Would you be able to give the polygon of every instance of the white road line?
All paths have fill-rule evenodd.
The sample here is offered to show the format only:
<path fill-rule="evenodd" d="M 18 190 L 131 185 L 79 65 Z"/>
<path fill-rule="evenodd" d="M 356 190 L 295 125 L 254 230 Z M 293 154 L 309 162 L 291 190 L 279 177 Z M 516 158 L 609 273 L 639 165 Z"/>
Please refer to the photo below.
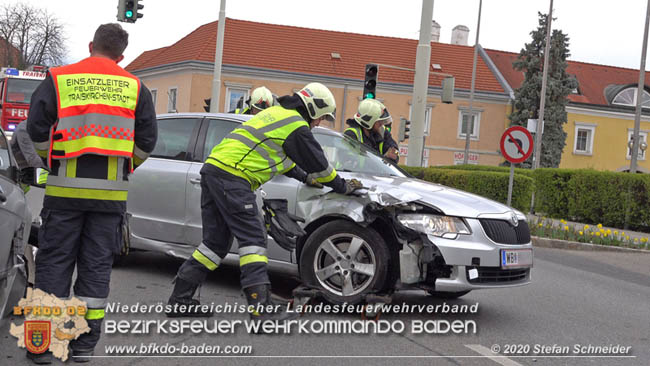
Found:
<path fill-rule="evenodd" d="M 501 365 L 506 366 L 524 366 L 504 356 L 499 355 L 494 353 L 488 348 L 479 344 L 468 345 L 467 344 L 464 346 L 480 354 Z"/>

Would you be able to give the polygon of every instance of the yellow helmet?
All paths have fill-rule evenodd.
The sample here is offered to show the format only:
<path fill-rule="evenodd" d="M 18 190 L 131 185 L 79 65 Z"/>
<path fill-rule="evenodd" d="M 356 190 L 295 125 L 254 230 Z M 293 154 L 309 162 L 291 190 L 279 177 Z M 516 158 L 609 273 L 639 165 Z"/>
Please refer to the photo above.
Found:
<path fill-rule="evenodd" d="M 297 93 L 303 102 L 311 119 L 315 120 L 321 117 L 325 116 L 328 121 L 335 122 L 336 104 L 335 99 L 331 91 L 324 85 L 316 82 L 308 84 Z"/>
<path fill-rule="evenodd" d="M 250 102 L 250 106 L 259 110 L 263 110 L 273 105 L 273 96 L 270 90 L 263 86 L 254 89 L 251 95 Z"/>
<path fill-rule="evenodd" d="M 382 104 L 376 100 L 372 99 L 365 99 L 359 103 L 358 110 L 354 117 L 355 121 L 360 124 L 363 128 L 367 129 L 371 129 L 382 113 Z"/>

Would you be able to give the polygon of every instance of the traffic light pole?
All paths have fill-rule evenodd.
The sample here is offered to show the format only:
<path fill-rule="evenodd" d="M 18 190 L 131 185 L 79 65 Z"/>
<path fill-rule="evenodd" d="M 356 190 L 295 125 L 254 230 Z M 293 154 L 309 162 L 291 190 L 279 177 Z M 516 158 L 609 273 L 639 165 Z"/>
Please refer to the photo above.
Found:
<path fill-rule="evenodd" d="M 411 134 L 409 140 L 409 151 L 406 162 L 408 166 L 421 166 L 424 146 L 424 121 L 428 87 L 430 56 L 431 58 L 431 22 L 433 18 L 433 0 L 423 0 L 422 5 L 420 32 L 420 37 L 416 55 L 416 69 L 413 86 L 414 85 L 412 100 L 413 102 L 413 115 L 411 129 Z"/>
<path fill-rule="evenodd" d="M 225 16 L 226 0 L 221 0 L 218 24 L 214 67 L 213 71 L 212 92 L 210 103 L 210 113 L 219 113 L 219 106 L 221 83 L 222 55 L 223 57 L 223 45 L 225 29 Z"/>

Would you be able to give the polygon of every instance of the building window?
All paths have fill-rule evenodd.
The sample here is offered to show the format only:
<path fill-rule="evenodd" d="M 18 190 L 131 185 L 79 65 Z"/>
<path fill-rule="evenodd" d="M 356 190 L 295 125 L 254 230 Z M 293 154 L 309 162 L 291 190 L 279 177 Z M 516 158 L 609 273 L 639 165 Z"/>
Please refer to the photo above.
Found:
<path fill-rule="evenodd" d="M 150 89 L 152 100 L 154 106 L 154 110 L 155 109 L 157 98 L 157 89 Z"/>
<path fill-rule="evenodd" d="M 636 87 L 632 87 L 625 89 L 615 96 L 612 101 L 612 104 L 636 107 L 638 90 Z M 650 95 L 645 89 L 643 93 L 642 106 L 644 108 L 650 108 Z"/>
<path fill-rule="evenodd" d="M 432 110 L 433 106 L 428 105 L 425 109 L 424 128 L 424 136 L 429 136 L 431 124 L 431 118 Z M 410 110 L 409 120 L 412 120 L 413 113 L 412 106 Z"/>
<path fill-rule="evenodd" d="M 642 142 L 646 142 L 647 144 L 648 139 L 647 132 L 639 132 L 640 141 L 639 145 L 638 154 L 637 160 L 645 160 L 645 155 L 646 151 L 643 151 L 640 147 L 640 143 Z M 629 142 L 633 140 L 633 130 L 629 130 L 628 133 L 627 143 L 629 144 Z M 627 159 L 631 159 L 632 149 L 631 149 L 628 144 L 626 156 Z"/>
<path fill-rule="evenodd" d="M 243 107 L 244 103 L 248 99 L 249 89 L 230 87 L 226 88 L 226 105 L 225 112 L 233 112 L 235 109 Z"/>
<path fill-rule="evenodd" d="M 167 112 L 170 113 L 176 113 L 177 111 L 177 88 L 170 88 L 168 92 L 168 105 Z"/>
<path fill-rule="evenodd" d="M 595 129 L 595 125 L 587 124 L 580 124 L 576 123 L 575 129 L 574 146 L 573 153 L 575 154 L 592 155 L 593 151 L 593 141 Z"/>
<path fill-rule="evenodd" d="M 470 133 L 470 139 L 475 140 L 479 140 L 480 118 L 480 111 L 474 111 L 470 113 L 469 111 L 461 110 L 459 114 L 458 131 L 458 139 L 465 139 L 469 127 Z"/>

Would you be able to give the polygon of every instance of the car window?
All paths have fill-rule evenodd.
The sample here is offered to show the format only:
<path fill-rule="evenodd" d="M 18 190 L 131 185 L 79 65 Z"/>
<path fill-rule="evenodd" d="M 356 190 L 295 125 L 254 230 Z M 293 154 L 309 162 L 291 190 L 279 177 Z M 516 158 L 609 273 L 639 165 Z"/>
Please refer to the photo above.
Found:
<path fill-rule="evenodd" d="M 210 153 L 214 146 L 221 142 L 224 137 L 242 123 L 219 119 L 210 119 L 209 122 L 203 154 L 203 160 L 205 160 Z"/>
<path fill-rule="evenodd" d="M 401 170 L 382 157 L 378 155 L 371 149 L 355 140 L 343 135 L 335 135 L 327 133 L 315 132 L 314 136 L 321 146 L 332 166 L 339 171 L 346 171 L 370 174 L 382 176 L 405 176 Z"/>
<path fill-rule="evenodd" d="M 188 148 L 193 131 L 199 120 L 195 118 L 168 118 L 168 119 L 158 119 L 158 137 L 156 145 L 150 156 L 179 160 L 185 160 L 188 155 Z"/>
<path fill-rule="evenodd" d="M 0 175 L 8 177 L 8 171 L 11 164 L 10 156 L 9 151 L 9 145 L 8 141 L 5 136 L 4 133 L 0 132 Z"/>

